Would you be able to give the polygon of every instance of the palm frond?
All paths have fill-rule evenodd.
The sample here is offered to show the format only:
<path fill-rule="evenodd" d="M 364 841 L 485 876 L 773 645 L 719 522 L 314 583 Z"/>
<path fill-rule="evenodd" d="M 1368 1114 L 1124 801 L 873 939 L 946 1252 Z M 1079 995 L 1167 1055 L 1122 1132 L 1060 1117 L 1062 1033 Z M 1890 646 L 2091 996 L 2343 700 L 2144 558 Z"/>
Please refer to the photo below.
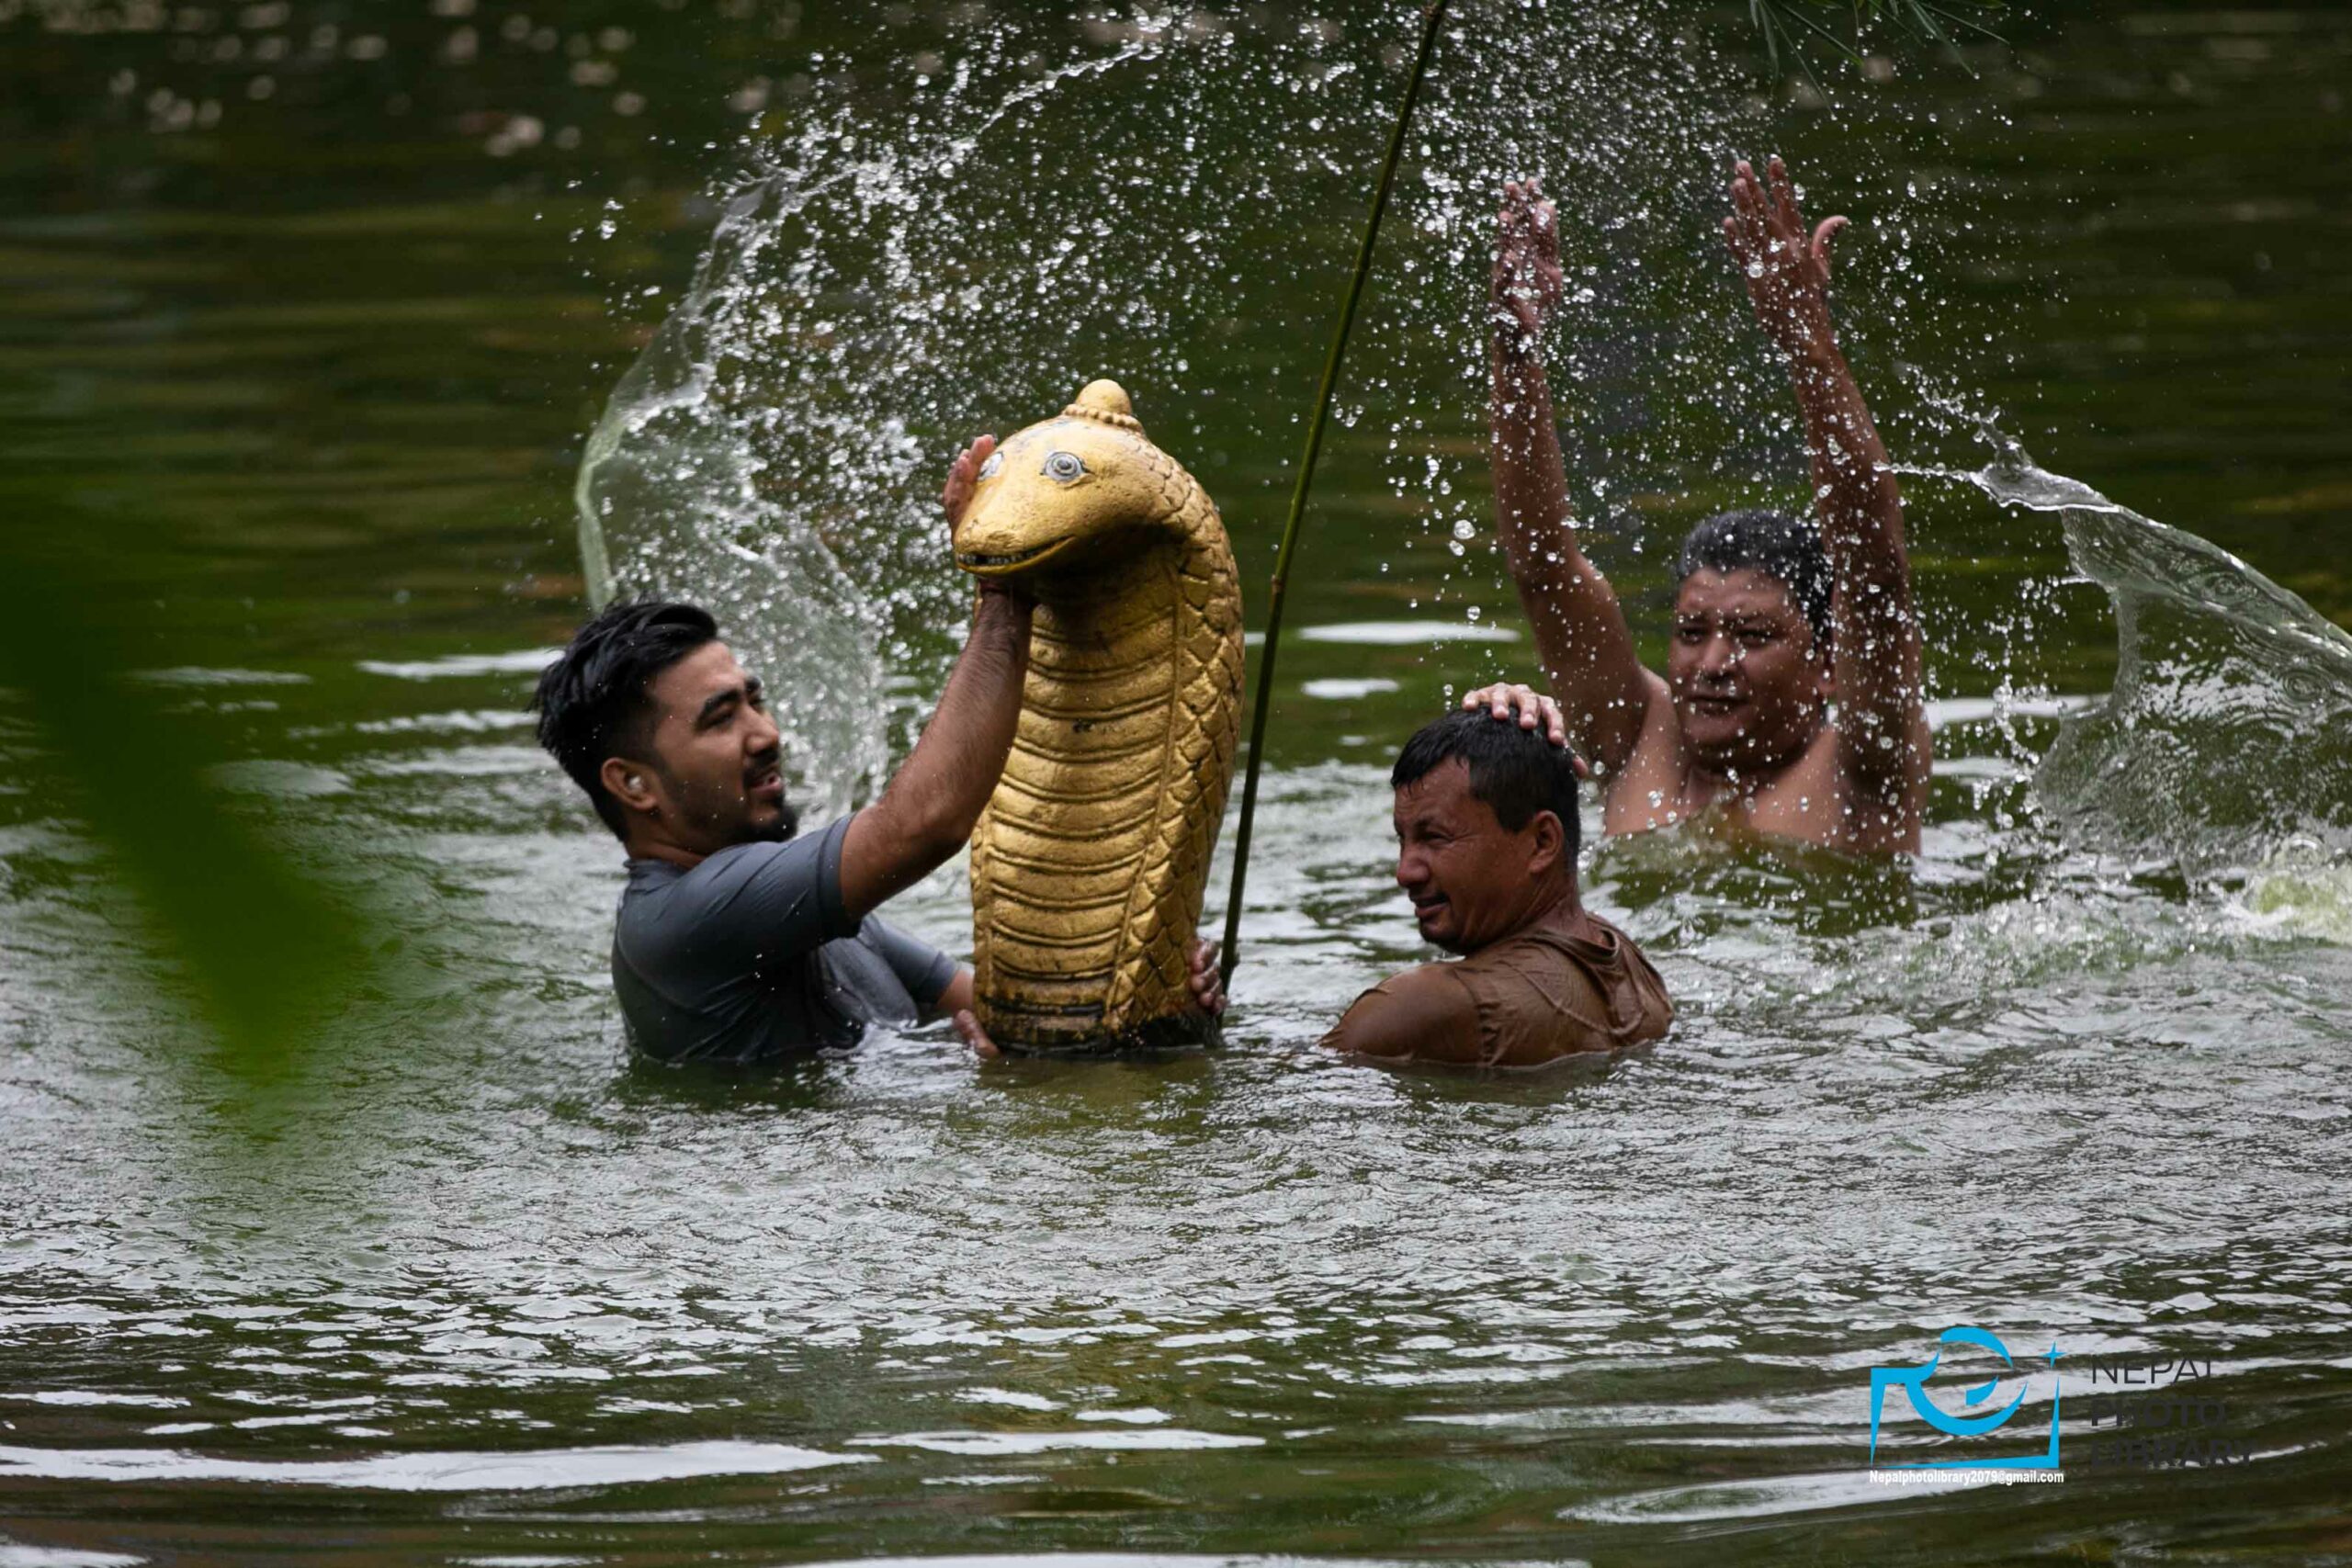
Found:
<path fill-rule="evenodd" d="M 1853 62 L 1860 62 L 1870 34 L 1876 29 L 1961 57 L 1954 32 L 1964 31 L 1996 41 L 2007 41 L 1979 17 L 2001 11 L 2005 0 L 1748 0 L 1750 16 L 1764 46 L 1768 62 L 1777 75 L 1783 68 L 1783 57 L 1809 82 L 1814 81 L 1805 51 L 1806 39 L 1824 43 Z"/>

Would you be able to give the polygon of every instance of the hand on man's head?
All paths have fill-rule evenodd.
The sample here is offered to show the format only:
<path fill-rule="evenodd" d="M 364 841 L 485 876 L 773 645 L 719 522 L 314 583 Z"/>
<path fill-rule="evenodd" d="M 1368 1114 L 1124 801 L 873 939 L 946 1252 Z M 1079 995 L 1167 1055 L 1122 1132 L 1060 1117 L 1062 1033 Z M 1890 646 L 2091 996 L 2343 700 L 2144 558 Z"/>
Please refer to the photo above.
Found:
<path fill-rule="evenodd" d="M 1495 721 L 1516 722 L 1523 730 L 1541 730 L 1553 746 L 1566 748 L 1568 742 L 1565 714 L 1555 700 L 1524 684 L 1504 682 L 1476 689 L 1464 695 L 1461 706 L 1467 712 L 1484 707 Z M 1572 754 L 1573 769 L 1579 779 L 1589 777 L 1589 766 L 1581 755 Z"/>

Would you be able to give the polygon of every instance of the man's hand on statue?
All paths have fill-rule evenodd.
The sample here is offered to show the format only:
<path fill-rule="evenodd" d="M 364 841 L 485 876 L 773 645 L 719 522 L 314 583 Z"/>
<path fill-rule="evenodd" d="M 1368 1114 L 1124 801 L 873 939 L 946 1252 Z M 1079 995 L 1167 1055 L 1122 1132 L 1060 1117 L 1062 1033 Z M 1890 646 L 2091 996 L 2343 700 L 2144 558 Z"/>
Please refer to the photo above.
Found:
<path fill-rule="evenodd" d="M 995 450 L 996 443 L 992 434 L 981 434 L 960 452 L 952 464 L 941 495 L 941 502 L 951 531 L 961 522 L 978 482 L 980 469 Z"/>
<path fill-rule="evenodd" d="M 1565 716 L 1555 700 L 1524 684 L 1504 682 L 1477 689 L 1464 695 L 1462 705 L 1465 712 L 1485 707 L 1494 720 L 1509 722 L 1515 719 L 1521 728 L 1532 731 L 1541 728 L 1552 746 L 1566 748 L 1568 741 Z M 1589 777 L 1589 766 L 1581 755 L 1573 755 L 1572 763 L 1578 778 Z"/>
<path fill-rule="evenodd" d="M 1494 329 L 1510 346 L 1522 350 L 1532 348 L 1550 313 L 1557 307 L 1564 294 L 1564 273 L 1559 260 L 1557 215 L 1554 205 L 1543 198 L 1537 180 L 1505 183 L 1491 290 Z"/>
<path fill-rule="evenodd" d="M 1220 1017 L 1226 1011 L 1227 1000 L 1221 987 L 1217 961 L 1217 945 L 1206 939 L 1196 939 L 1191 954 L 1188 982 L 1198 1009 L 1211 1017 Z"/>
<path fill-rule="evenodd" d="M 1730 191 L 1734 210 L 1723 225 L 1734 258 L 1742 270 L 1758 319 L 1776 344 L 1794 358 L 1834 350 L 1834 326 L 1826 298 L 1831 267 L 1829 242 L 1849 221 L 1842 216 L 1827 217 L 1807 232 L 1793 185 L 1778 155 L 1770 158 L 1763 180 L 1747 160 L 1737 162 Z"/>
<path fill-rule="evenodd" d="M 983 433 L 967 445 L 952 463 L 940 500 L 949 526 L 952 554 L 953 531 L 959 525 L 971 501 L 984 466 L 997 449 L 994 435 Z M 977 580 L 980 603 L 984 604 L 993 599 L 1024 609 L 1032 603 L 1028 592 L 1006 579 L 982 576 Z"/>
<path fill-rule="evenodd" d="M 965 1010 L 953 1014 L 952 1023 L 956 1032 L 977 1056 L 984 1059 L 1000 1057 L 1002 1053 L 986 1032 L 972 1010 Z"/>

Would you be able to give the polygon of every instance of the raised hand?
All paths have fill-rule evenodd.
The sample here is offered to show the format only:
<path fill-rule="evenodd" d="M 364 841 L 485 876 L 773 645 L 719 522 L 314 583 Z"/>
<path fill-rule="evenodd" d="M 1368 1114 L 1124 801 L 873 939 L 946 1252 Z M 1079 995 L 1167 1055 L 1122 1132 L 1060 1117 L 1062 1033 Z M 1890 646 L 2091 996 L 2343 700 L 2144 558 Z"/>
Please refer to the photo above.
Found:
<path fill-rule="evenodd" d="M 997 449 L 994 435 L 983 433 L 967 445 L 953 461 L 940 498 L 949 526 L 952 551 L 953 535 L 968 507 L 986 464 Z M 978 597 L 982 604 L 994 600 L 1026 605 L 1031 603 L 1028 591 L 1005 579 L 983 576 L 978 580 Z"/>
<path fill-rule="evenodd" d="M 1778 155 L 1770 158 L 1763 181 L 1747 160 L 1737 162 L 1730 191 L 1734 210 L 1722 223 L 1735 260 L 1742 270 L 1757 317 L 1775 344 L 1793 357 L 1834 351 L 1834 326 L 1826 298 L 1831 267 L 1829 242 L 1849 220 L 1840 215 L 1825 219 L 1808 233 L 1792 183 Z"/>
<path fill-rule="evenodd" d="M 980 469 L 996 449 L 993 434 L 984 434 L 977 437 L 960 452 L 952 464 L 941 495 L 942 505 L 951 530 L 960 524 L 978 483 Z"/>
<path fill-rule="evenodd" d="M 1557 214 L 1553 205 L 1543 198 L 1537 180 L 1505 183 L 1491 290 L 1494 326 L 1513 347 L 1532 348 L 1549 314 L 1557 307 L 1564 294 L 1564 274 L 1559 259 Z"/>

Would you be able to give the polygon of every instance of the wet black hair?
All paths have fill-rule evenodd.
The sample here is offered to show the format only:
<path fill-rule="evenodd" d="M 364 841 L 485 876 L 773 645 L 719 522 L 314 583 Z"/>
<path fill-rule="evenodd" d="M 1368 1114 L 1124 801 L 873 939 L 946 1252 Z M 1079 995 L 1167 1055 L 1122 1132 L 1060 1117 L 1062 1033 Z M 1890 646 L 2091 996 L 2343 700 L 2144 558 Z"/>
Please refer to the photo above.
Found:
<path fill-rule="evenodd" d="M 602 820 L 626 841 L 626 819 L 619 802 L 606 790 L 600 776 L 603 762 L 613 756 L 639 756 L 650 761 L 655 709 L 649 688 L 659 675 L 718 636 L 714 617 L 698 606 L 682 603 L 625 600 L 609 605 L 580 628 L 560 655 L 543 671 L 529 706 L 537 714 L 537 739 L 589 796 Z"/>
<path fill-rule="evenodd" d="M 1815 525 L 1794 516 L 1764 508 L 1721 513 L 1694 525 L 1683 543 L 1676 574 L 1677 587 L 1698 570 L 1731 571 L 1754 569 L 1781 584 L 1812 627 L 1816 647 L 1826 650 L 1830 642 L 1833 574 Z"/>
<path fill-rule="evenodd" d="M 1497 720 L 1484 705 L 1476 709 L 1455 711 L 1426 724 L 1406 742 L 1392 771 L 1392 788 L 1403 788 L 1457 758 L 1466 764 L 1471 795 L 1487 805 L 1507 832 L 1522 830 L 1539 811 L 1551 811 L 1562 824 L 1567 862 L 1572 863 L 1580 841 L 1577 782 L 1571 752 L 1552 743 L 1541 730 L 1523 729 L 1516 719 Z"/>

